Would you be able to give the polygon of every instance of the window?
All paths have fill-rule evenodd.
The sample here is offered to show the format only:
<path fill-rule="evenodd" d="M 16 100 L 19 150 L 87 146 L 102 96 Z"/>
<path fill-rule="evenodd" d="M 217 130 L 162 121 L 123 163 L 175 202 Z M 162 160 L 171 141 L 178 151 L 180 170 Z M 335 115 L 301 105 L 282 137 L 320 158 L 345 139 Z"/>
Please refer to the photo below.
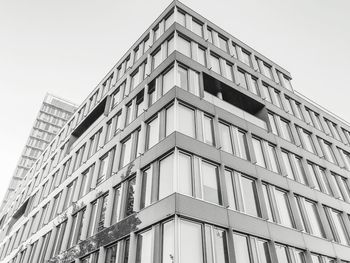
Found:
<path fill-rule="evenodd" d="M 324 229 L 323 228 L 318 211 L 316 203 L 312 201 L 297 196 L 296 198 L 299 209 L 301 215 L 304 228 L 308 233 L 321 237 L 325 237 Z"/>
<path fill-rule="evenodd" d="M 178 116 L 181 116 L 181 118 L 177 118 L 177 125 L 179 132 L 184 133 L 184 134 L 189 136 L 195 138 L 195 111 L 192 109 L 185 106 L 181 104 L 179 104 L 178 107 Z"/>
<path fill-rule="evenodd" d="M 323 143 L 320 144 L 323 145 L 324 154 L 327 160 L 335 164 L 337 164 L 337 162 L 332 148 L 330 143 L 329 143 L 325 141 L 320 139 Z"/>
<path fill-rule="evenodd" d="M 278 163 L 277 158 L 275 147 L 274 145 L 268 144 L 267 151 L 268 157 L 269 155 L 270 166 L 270 170 L 271 170 L 276 173 L 279 173 L 279 167 Z"/>
<path fill-rule="evenodd" d="M 130 135 L 127 139 L 126 138 L 122 144 L 121 157 L 120 162 L 120 166 L 118 167 L 122 168 L 123 167 L 131 161 L 132 143 L 131 137 Z"/>
<path fill-rule="evenodd" d="M 204 200 L 218 204 L 221 204 L 220 190 L 219 188 L 218 173 L 217 166 L 211 164 L 206 162 L 202 162 L 201 170 L 202 184 L 203 198 Z"/>
<path fill-rule="evenodd" d="M 264 75 L 272 80 L 274 80 L 271 66 L 263 62 L 263 73 Z"/>
<path fill-rule="evenodd" d="M 270 92 L 270 87 L 266 84 L 264 83 L 262 86 L 263 93 L 265 98 L 268 102 L 272 103 L 272 98 Z"/>
<path fill-rule="evenodd" d="M 166 136 L 170 135 L 174 130 L 174 105 L 170 105 L 166 110 L 166 128 Z"/>
<path fill-rule="evenodd" d="M 192 163 L 191 156 L 182 152 L 179 152 L 178 157 L 178 190 L 180 193 L 192 196 L 193 195 L 192 186 L 193 188 L 192 177 Z"/>
<path fill-rule="evenodd" d="M 99 143 L 100 135 L 102 131 L 102 129 L 101 129 L 93 135 L 90 139 L 89 141 L 88 158 L 90 157 L 97 152 Z"/>
<path fill-rule="evenodd" d="M 133 108 L 132 101 L 126 105 L 126 117 L 125 126 L 126 126 L 132 122 L 134 118 Z"/>
<path fill-rule="evenodd" d="M 159 49 L 153 54 L 152 58 L 153 56 L 153 69 L 157 68 L 162 61 L 162 54 L 161 49 Z"/>
<path fill-rule="evenodd" d="M 290 206 L 287 193 L 285 191 L 279 190 L 276 189 L 275 194 L 277 211 L 279 216 L 279 220 L 278 220 L 281 224 L 289 227 L 293 227 L 293 222 L 292 215 L 290 210 Z"/>
<path fill-rule="evenodd" d="M 196 20 L 195 21 L 192 17 L 192 30 L 193 32 L 201 37 L 203 36 L 203 31 L 202 27 L 203 27 L 201 23 Z"/>
<path fill-rule="evenodd" d="M 162 263 L 172 263 L 174 262 L 175 252 L 174 253 L 175 248 L 174 246 L 175 240 L 174 225 L 174 221 L 169 221 L 162 224 Z"/>
<path fill-rule="evenodd" d="M 249 160 L 248 149 L 247 141 L 245 132 L 241 131 L 238 131 L 238 140 L 239 152 L 238 156 L 244 159 Z"/>
<path fill-rule="evenodd" d="M 278 134 L 276 123 L 274 116 L 275 115 L 273 115 L 269 113 L 268 112 L 268 117 L 272 133 L 276 134 L 277 136 Z"/>
<path fill-rule="evenodd" d="M 185 14 L 179 10 L 178 9 L 176 20 L 176 22 L 185 27 L 185 26 L 186 22 L 185 24 L 186 19 L 185 18 Z"/>
<path fill-rule="evenodd" d="M 299 134 L 301 138 L 304 149 L 313 153 L 317 153 L 315 151 L 315 149 L 311 135 L 311 133 L 307 132 L 307 131 L 300 128 L 299 129 Z"/>
<path fill-rule="evenodd" d="M 237 84 L 242 87 L 246 89 L 248 88 L 247 82 L 245 74 L 246 73 L 241 70 L 239 68 L 237 72 L 238 76 L 238 81 L 237 79 L 238 83 Z"/>
<path fill-rule="evenodd" d="M 141 198 L 140 207 L 141 209 L 151 204 L 152 200 L 152 167 L 148 167 L 147 169 L 143 171 L 142 176 L 142 185 Z"/>
<path fill-rule="evenodd" d="M 227 39 L 222 36 L 219 35 L 219 48 L 226 52 L 228 51 Z"/>
<path fill-rule="evenodd" d="M 128 180 L 127 189 L 127 194 L 125 211 L 125 215 L 126 217 L 134 213 L 134 206 L 136 187 L 136 178 L 134 177 Z"/>
<path fill-rule="evenodd" d="M 348 239 L 348 234 L 345 227 L 342 217 L 342 213 L 339 211 L 335 210 L 331 208 L 326 209 L 328 220 L 330 224 L 334 239 L 338 242 L 342 244 L 347 245 L 349 244 Z"/>
<path fill-rule="evenodd" d="M 85 195 L 89 190 L 90 188 L 87 187 L 88 183 L 88 179 L 91 178 L 92 178 L 93 174 L 94 168 L 95 165 L 92 165 L 86 170 L 82 173 L 81 178 L 82 176 L 81 183 L 79 191 L 78 199 L 79 199 Z"/>
<path fill-rule="evenodd" d="M 124 82 L 113 92 L 112 97 L 112 108 L 113 108 L 121 102 L 122 98 L 122 91 L 124 90 L 125 86 L 125 82 Z"/>
<path fill-rule="evenodd" d="M 119 221 L 120 217 L 121 209 L 121 202 L 122 198 L 121 193 L 121 186 L 118 186 L 114 188 L 113 206 L 112 213 L 112 224 L 114 224 Z"/>
<path fill-rule="evenodd" d="M 173 67 L 165 73 L 163 75 L 163 95 L 167 93 L 170 89 L 174 87 L 174 69 Z"/>
<path fill-rule="evenodd" d="M 234 248 L 235 252 L 235 256 L 236 262 L 243 263 L 248 263 L 252 262 L 251 254 L 249 250 L 249 248 L 248 241 L 246 236 L 240 234 L 234 233 L 233 236 Z M 285 261 L 280 261 L 283 262 Z"/>
<path fill-rule="evenodd" d="M 110 169 L 111 171 L 110 162 L 111 157 L 110 154 L 112 153 L 108 153 L 104 155 L 100 160 L 99 172 L 98 175 L 96 185 L 98 185 L 103 182 L 103 181 L 107 179 L 109 172 Z"/>
<path fill-rule="evenodd" d="M 108 194 L 103 196 L 98 198 L 98 199 L 91 203 L 91 209 L 90 220 L 88 228 L 87 236 L 89 237 L 93 235 L 98 232 L 102 231 L 104 229 L 105 211 L 106 213 L 107 203 L 107 198 Z"/>
<path fill-rule="evenodd" d="M 93 253 L 88 256 L 81 258 L 80 261 L 82 263 L 98 263 L 99 255 L 99 251 L 97 251 Z"/>
<path fill-rule="evenodd" d="M 177 70 L 177 85 L 181 88 L 185 90 L 189 90 L 188 79 L 188 70 L 185 68 L 181 66 L 179 66 Z"/>
<path fill-rule="evenodd" d="M 243 176 L 241 178 L 241 185 L 243 200 L 244 212 L 251 215 L 256 216 L 260 216 L 260 212 L 258 200 L 259 200 L 258 197 L 256 189 L 256 185 L 255 181 L 247 177 Z"/>
<path fill-rule="evenodd" d="M 198 47 L 197 57 L 197 61 L 201 64 L 205 66 L 206 66 L 206 54 L 205 54 L 206 52 L 204 48 L 200 47 Z"/>
<path fill-rule="evenodd" d="M 67 248 L 69 248 L 76 244 L 77 244 L 80 239 L 85 215 L 85 207 L 84 209 L 76 213 L 72 216 L 72 224 L 68 242 Z"/>
<path fill-rule="evenodd" d="M 191 45 L 190 41 L 187 40 L 183 37 L 179 35 L 177 40 L 177 50 L 183 54 L 189 57 L 191 57 Z"/>
<path fill-rule="evenodd" d="M 173 165 L 174 159 L 173 161 L 174 155 L 172 154 L 160 160 L 159 167 L 159 183 L 158 196 L 158 200 L 159 200 L 173 193 L 173 181 L 174 163 Z"/>
<path fill-rule="evenodd" d="M 52 206 L 49 219 L 52 220 L 57 214 L 58 207 L 60 202 L 61 196 L 62 191 L 59 193 L 54 197 Z"/>
<path fill-rule="evenodd" d="M 284 164 L 284 166 L 286 170 L 287 177 L 293 180 L 295 180 L 295 178 L 290 157 L 289 156 L 288 152 L 282 151 L 282 157 Z"/>
<path fill-rule="evenodd" d="M 196 223 L 191 222 L 186 220 L 180 220 L 180 225 L 179 246 L 180 244 L 179 253 L 180 251 L 179 258 L 179 262 L 183 263 L 187 262 L 196 263 L 203 263 L 202 229 L 201 225 Z"/>
<path fill-rule="evenodd" d="M 167 30 L 174 22 L 174 11 L 172 11 L 170 15 L 168 15 L 165 19 L 165 30 Z"/>
<path fill-rule="evenodd" d="M 167 39 L 167 53 L 168 57 L 175 49 L 174 44 L 175 41 L 173 40 L 175 39 L 174 36 L 171 36 L 171 37 Z"/>
<path fill-rule="evenodd" d="M 154 82 L 150 83 L 149 86 L 148 95 L 149 99 L 149 103 L 148 107 L 150 107 L 157 99 L 155 86 Z"/>
<path fill-rule="evenodd" d="M 69 184 L 66 188 L 66 196 L 64 204 L 64 210 L 70 206 L 72 202 L 74 191 L 77 179 L 74 180 L 74 181 Z"/>
<path fill-rule="evenodd" d="M 249 52 L 243 49 L 242 50 L 242 62 L 251 67 L 252 65 L 251 60 L 251 56 Z"/>
<path fill-rule="evenodd" d="M 284 245 L 275 244 L 275 246 L 277 257 L 279 263 L 287 263 L 292 262 L 289 260 L 289 256 L 287 251 L 287 247 L 283 246 Z"/>
<path fill-rule="evenodd" d="M 62 242 L 65 232 L 66 228 L 67 220 L 63 222 L 56 227 L 56 237 L 52 240 L 54 240 L 54 242 L 52 246 L 51 255 L 50 257 L 52 257 L 60 253 L 61 251 Z"/>
<path fill-rule="evenodd" d="M 147 123 L 147 149 L 149 149 L 153 147 L 154 145 L 158 143 L 159 139 L 159 125 L 158 118 L 157 116 Z"/>
<path fill-rule="evenodd" d="M 223 65 L 225 65 L 225 70 L 226 72 L 225 77 L 231 81 L 234 81 L 233 72 L 233 68 L 231 64 L 227 62 Z"/>
<path fill-rule="evenodd" d="M 252 140 L 254 151 L 255 152 L 256 164 L 258 165 L 266 168 L 266 164 L 265 159 L 263 152 L 262 144 L 260 140 L 253 137 Z"/>
<path fill-rule="evenodd" d="M 281 136 L 288 141 L 293 142 L 293 140 L 289 124 L 289 122 L 285 120 L 281 119 L 280 125 L 282 134 Z"/>
<path fill-rule="evenodd" d="M 153 248 L 153 234 L 152 230 L 148 230 L 139 234 L 138 233 L 137 244 L 136 263 L 152 263 L 153 261 L 153 252 L 152 254 Z"/>
<path fill-rule="evenodd" d="M 213 125 L 213 121 L 212 117 L 206 116 L 208 115 L 204 115 L 203 120 L 203 134 L 204 142 L 211 145 L 214 145 L 214 136 Z"/>
<path fill-rule="evenodd" d="M 212 54 L 210 54 L 211 70 L 212 70 L 217 73 L 220 74 L 221 74 L 220 66 L 220 62 L 218 57 Z"/>
<path fill-rule="evenodd" d="M 221 141 L 221 148 L 222 150 L 227 152 L 233 154 L 232 141 L 231 135 L 230 128 L 229 126 L 221 122 L 219 122 L 219 129 Z"/>

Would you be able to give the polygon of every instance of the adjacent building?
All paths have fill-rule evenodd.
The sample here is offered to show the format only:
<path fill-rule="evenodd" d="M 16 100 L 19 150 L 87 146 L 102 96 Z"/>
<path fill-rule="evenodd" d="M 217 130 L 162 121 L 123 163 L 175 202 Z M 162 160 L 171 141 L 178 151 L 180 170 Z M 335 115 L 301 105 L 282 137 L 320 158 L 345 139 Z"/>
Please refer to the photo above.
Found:
<path fill-rule="evenodd" d="M 18 184 L 29 170 L 54 137 L 74 112 L 77 107 L 78 106 L 64 99 L 58 97 L 51 94 L 47 94 L 44 99 L 31 131 L 18 162 L 2 204 L 1 203 L 1 208 L 3 208 L 13 191 L 15 191 Z"/>
<path fill-rule="evenodd" d="M 0 262 L 22 263 L 63 262 L 102 263 L 203 263 L 303 263 L 350 262 L 350 190 L 349 186 L 350 164 L 350 125 L 294 91 L 290 83 L 291 76 L 288 71 L 179 2 L 174 0 L 118 62 L 84 101 L 25 175 L 0 213 Z"/>

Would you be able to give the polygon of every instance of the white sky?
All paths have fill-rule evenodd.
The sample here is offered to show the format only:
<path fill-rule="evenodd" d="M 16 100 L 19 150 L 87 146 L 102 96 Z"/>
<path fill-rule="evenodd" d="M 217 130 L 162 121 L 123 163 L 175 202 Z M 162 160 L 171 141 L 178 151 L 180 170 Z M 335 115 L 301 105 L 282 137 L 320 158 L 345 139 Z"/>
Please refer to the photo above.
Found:
<path fill-rule="evenodd" d="M 126 1 L 110 0 L 62 0 L 58 1 L 38 0 L 0 0 L 0 89 L 1 93 L 0 110 L 0 165 L 1 169 L 0 202 L 5 193 L 19 156 L 27 139 L 29 132 L 46 92 L 52 93 L 80 104 L 107 72 L 168 5 L 171 1 L 151 0 L 130 0 Z M 350 67 L 350 0 L 215 0 L 210 1 L 196 0 L 182 0 L 185 4 L 292 73 L 294 88 L 350 122 L 348 110 L 349 85 L 348 74 Z"/>

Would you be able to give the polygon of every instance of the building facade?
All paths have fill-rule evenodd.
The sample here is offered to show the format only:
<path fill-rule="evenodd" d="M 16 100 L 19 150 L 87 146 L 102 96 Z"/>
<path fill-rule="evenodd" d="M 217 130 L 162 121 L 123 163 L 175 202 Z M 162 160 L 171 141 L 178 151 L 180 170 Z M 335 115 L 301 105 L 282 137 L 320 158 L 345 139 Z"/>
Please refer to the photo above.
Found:
<path fill-rule="evenodd" d="M 28 138 L 18 162 L 2 204 L 1 205 L 0 210 L 4 207 L 12 192 L 16 190 L 18 184 L 29 170 L 54 137 L 74 112 L 77 107 L 75 104 L 51 94 L 47 94 L 44 99 L 34 123 L 33 127 L 32 127 Z"/>
<path fill-rule="evenodd" d="M 349 186 L 350 164 L 350 126 L 295 92 L 290 84 L 291 76 L 286 70 L 179 2 L 175 0 L 158 18 L 110 71 L 82 104 L 54 139 L 52 144 L 28 172 L 0 214 L 0 262 L 23 263 L 59 262 L 104 263 L 179 263 L 255 263 L 350 262 L 350 190 Z"/>

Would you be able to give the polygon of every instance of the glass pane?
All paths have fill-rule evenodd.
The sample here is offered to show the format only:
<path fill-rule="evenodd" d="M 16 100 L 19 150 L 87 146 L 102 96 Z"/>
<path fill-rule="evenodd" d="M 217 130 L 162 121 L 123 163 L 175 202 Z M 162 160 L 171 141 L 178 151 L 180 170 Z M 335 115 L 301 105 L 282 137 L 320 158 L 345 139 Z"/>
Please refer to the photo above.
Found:
<path fill-rule="evenodd" d="M 178 68 L 177 81 L 177 85 L 179 85 L 179 87 L 185 90 L 188 90 L 188 79 L 187 74 L 188 76 L 188 70 L 184 68 L 179 66 Z"/>
<path fill-rule="evenodd" d="M 227 245 L 226 233 L 225 231 L 220 229 L 214 228 L 213 230 L 214 250 L 215 262 L 218 263 L 224 263 L 228 262 Z"/>
<path fill-rule="evenodd" d="M 179 153 L 178 168 L 178 191 L 183 194 L 192 195 L 192 188 L 191 167 L 191 156 L 181 153 Z"/>
<path fill-rule="evenodd" d="M 246 177 L 242 177 L 241 180 L 242 188 L 242 192 L 244 208 L 244 212 L 251 215 L 255 216 L 259 216 L 258 200 L 256 190 L 255 181 L 250 179 Z"/>
<path fill-rule="evenodd" d="M 233 173 L 227 170 L 225 170 L 225 177 L 227 192 L 228 197 L 229 207 L 233 209 L 236 209 L 236 205 L 234 188 L 232 174 L 233 176 Z"/>
<path fill-rule="evenodd" d="M 284 162 L 285 167 L 287 175 L 287 177 L 293 180 L 295 180 L 295 179 L 292 167 L 290 161 L 288 153 L 282 151 L 282 158 Z"/>
<path fill-rule="evenodd" d="M 152 263 L 152 247 L 153 249 L 152 242 L 152 230 L 149 230 L 145 232 L 138 235 L 137 246 L 137 253 L 136 262 L 139 263 Z"/>
<path fill-rule="evenodd" d="M 135 190 L 136 184 L 136 178 L 132 178 L 134 179 L 129 180 L 128 184 L 127 197 L 126 209 L 125 216 L 128 216 L 134 213 L 135 212 L 134 209 L 135 193 L 136 189 Z"/>
<path fill-rule="evenodd" d="M 253 138 L 252 141 L 256 159 L 256 164 L 258 165 L 266 168 L 266 165 L 263 153 L 262 144 L 261 146 L 261 141 L 257 139 Z"/>
<path fill-rule="evenodd" d="M 230 153 L 233 154 L 232 144 L 231 137 L 230 128 L 229 126 L 222 123 L 219 123 L 219 126 L 221 138 L 221 148 L 222 150 Z"/>
<path fill-rule="evenodd" d="M 173 193 L 173 153 L 160 161 L 159 182 L 159 186 L 158 199 L 161 199 Z"/>
<path fill-rule="evenodd" d="M 171 69 L 163 75 L 163 95 L 169 91 L 170 89 L 174 87 L 174 68 Z"/>
<path fill-rule="evenodd" d="M 174 105 L 172 105 L 172 106 L 166 109 L 166 136 L 170 135 L 174 130 Z"/>
<path fill-rule="evenodd" d="M 179 118 L 177 118 L 177 126 L 179 131 L 189 136 L 194 138 L 195 136 L 195 114 L 194 110 L 180 104 L 178 106 L 178 114 Z"/>
<path fill-rule="evenodd" d="M 130 137 L 128 140 L 123 143 L 121 156 L 120 167 L 121 168 L 123 167 L 131 161 L 131 155 L 132 141 Z"/>
<path fill-rule="evenodd" d="M 218 204 L 222 203 L 221 202 L 219 195 L 218 176 L 217 167 L 211 164 L 204 162 L 202 162 L 202 173 L 203 193 L 203 198 L 204 200 Z"/>
<path fill-rule="evenodd" d="M 337 240 L 339 242 L 346 245 L 348 244 L 348 240 L 344 224 L 342 217 L 340 212 L 334 210 L 330 210 L 330 213 L 332 217 L 334 225 L 334 229 L 338 235 Z"/>
<path fill-rule="evenodd" d="M 268 189 L 267 185 L 264 184 L 263 187 L 263 193 L 264 197 L 267 210 L 268 215 L 268 219 L 272 221 L 274 221 L 273 215 L 272 213 L 271 200 Z"/>
<path fill-rule="evenodd" d="M 151 122 L 148 123 L 148 149 L 149 149 L 154 146 L 154 145 L 158 143 L 159 139 L 159 133 L 158 122 L 158 118 L 154 118 Z"/>
<path fill-rule="evenodd" d="M 248 263 L 252 262 L 251 259 L 249 251 L 247 238 L 248 237 L 237 234 L 234 233 L 233 236 L 234 246 L 236 262 L 243 263 Z"/>
<path fill-rule="evenodd" d="M 258 255 L 259 261 L 259 263 L 271 263 L 271 260 L 269 250 L 268 242 L 264 240 L 257 240 L 256 244 L 257 248 Z"/>
<path fill-rule="evenodd" d="M 310 202 L 306 200 L 305 203 L 306 214 L 309 220 L 311 230 L 311 234 L 312 234 L 316 235 L 320 237 L 324 237 L 324 232 L 322 226 L 317 209 L 317 207 L 315 203 Z"/>
<path fill-rule="evenodd" d="M 291 217 L 289 203 L 287 193 L 286 193 L 282 191 L 276 190 L 275 193 L 277 209 L 280 219 L 280 223 L 284 225 L 289 227 L 293 227 L 292 219 Z"/>
<path fill-rule="evenodd" d="M 271 168 L 271 170 L 277 173 L 279 172 L 279 168 L 278 164 L 277 159 L 275 148 L 274 146 L 270 145 L 268 145 L 267 150 L 270 162 Z"/>
<path fill-rule="evenodd" d="M 211 69 L 215 72 L 219 74 L 221 74 L 220 67 L 220 63 L 218 58 L 212 55 L 210 55 L 211 67 Z"/>
<path fill-rule="evenodd" d="M 191 57 L 191 46 L 190 42 L 186 40 L 180 36 L 178 36 L 177 46 L 177 50 L 183 54 L 189 57 Z"/>
<path fill-rule="evenodd" d="M 240 150 L 239 157 L 240 157 L 244 159 L 249 160 L 248 152 L 248 148 L 247 143 L 246 136 L 244 132 L 239 131 L 238 134 L 239 152 Z"/>
<path fill-rule="evenodd" d="M 290 261 L 288 260 L 287 249 L 286 247 L 279 245 L 275 244 L 276 252 L 278 260 L 279 263 L 289 263 Z"/>
<path fill-rule="evenodd" d="M 162 249 L 162 263 L 173 263 L 174 261 L 174 245 L 175 241 L 174 226 L 174 221 L 169 221 L 171 222 L 164 223 L 163 226 L 163 230 Z"/>
<path fill-rule="evenodd" d="M 247 89 L 248 86 L 247 85 L 246 76 L 245 78 L 245 73 L 239 70 L 238 71 L 238 84 L 242 87 L 246 89 Z"/>
<path fill-rule="evenodd" d="M 208 117 L 209 116 L 204 116 L 203 121 L 203 130 L 204 142 L 211 145 L 214 145 L 214 141 L 213 126 L 213 122 L 212 118 Z"/>
<path fill-rule="evenodd" d="M 197 59 L 198 62 L 203 65 L 206 66 L 205 54 L 205 50 L 204 50 L 200 48 L 198 48 Z"/>
<path fill-rule="evenodd" d="M 203 259 L 202 236 L 202 232 L 201 225 L 184 220 L 181 220 L 180 223 L 180 248 L 179 263 L 185 263 L 189 262 L 194 263 L 203 263 Z"/>
<path fill-rule="evenodd" d="M 151 205 L 152 178 L 152 169 L 151 167 L 149 168 L 143 172 L 142 181 L 142 191 L 141 196 L 142 194 L 140 207 L 142 208 L 148 206 L 150 203 Z"/>
<path fill-rule="evenodd" d="M 202 25 L 197 22 L 193 20 L 192 21 L 192 31 L 196 34 L 202 37 Z"/>

